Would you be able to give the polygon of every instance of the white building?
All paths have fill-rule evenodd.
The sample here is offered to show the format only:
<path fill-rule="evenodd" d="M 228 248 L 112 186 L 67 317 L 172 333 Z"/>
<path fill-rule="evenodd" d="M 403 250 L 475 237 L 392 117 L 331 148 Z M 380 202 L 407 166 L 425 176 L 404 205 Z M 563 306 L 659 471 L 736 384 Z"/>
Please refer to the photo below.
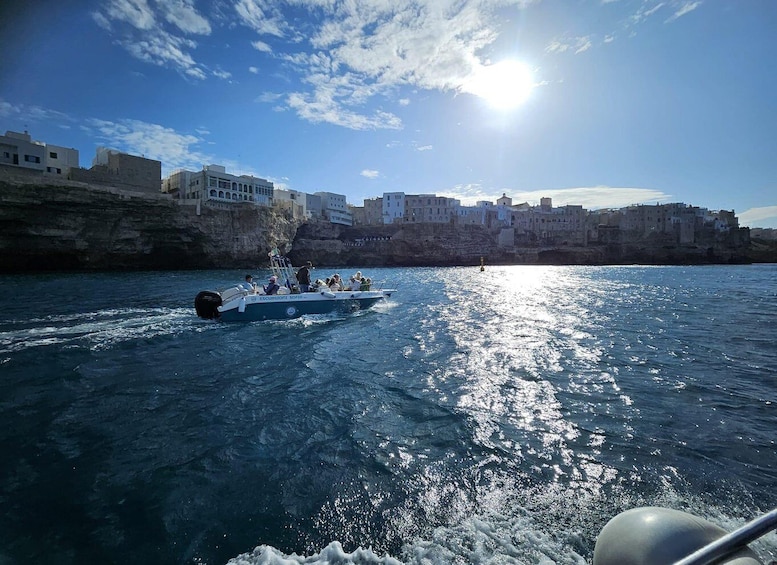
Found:
<path fill-rule="evenodd" d="M 79 168 L 79 154 L 76 149 L 57 146 L 38 141 L 33 141 L 28 132 L 22 133 L 7 131 L 5 135 L 0 137 L 0 165 L 7 165 L 51 175 L 61 176 L 66 178 L 71 168 Z"/>
<path fill-rule="evenodd" d="M 331 223 L 350 226 L 353 225 L 353 219 L 351 211 L 347 208 L 346 197 L 347 196 L 328 192 L 316 192 L 315 195 L 321 197 L 321 204 L 322 214 L 324 218 L 328 219 Z"/>
<path fill-rule="evenodd" d="M 203 167 L 202 171 L 190 173 L 189 184 L 183 197 L 189 199 L 199 199 L 206 201 L 229 203 L 248 202 L 264 206 L 272 206 L 274 195 L 274 184 L 268 180 L 248 175 L 237 176 L 226 173 L 225 167 L 217 165 L 208 165 Z"/>
<path fill-rule="evenodd" d="M 404 216 L 405 206 L 405 194 L 402 192 L 396 192 L 392 193 L 384 193 L 382 203 L 382 215 L 384 224 L 391 224 L 395 222 L 400 222 Z"/>

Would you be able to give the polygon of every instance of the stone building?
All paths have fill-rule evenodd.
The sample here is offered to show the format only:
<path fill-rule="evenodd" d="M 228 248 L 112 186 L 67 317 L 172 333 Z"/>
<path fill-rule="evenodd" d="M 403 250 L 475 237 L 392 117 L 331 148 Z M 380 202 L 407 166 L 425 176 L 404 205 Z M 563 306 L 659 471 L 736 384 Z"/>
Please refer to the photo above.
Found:
<path fill-rule="evenodd" d="M 364 200 L 364 225 L 381 225 L 384 223 L 382 214 L 383 206 L 383 197 L 376 197 L 378 198 Z"/>
<path fill-rule="evenodd" d="M 299 191 L 274 188 L 274 202 L 273 206 L 278 209 L 286 211 L 295 219 L 304 219 L 308 217 L 306 206 L 307 206 L 306 194 Z"/>
<path fill-rule="evenodd" d="M 449 223 L 456 218 L 458 209 L 460 205 L 460 201 L 456 199 L 428 194 L 420 194 L 418 195 L 405 195 L 404 200 L 404 211 L 403 218 L 405 223 Z"/>
<path fill-rule="evenodd" d="M 162 179 L 161 188 L 162 193 L 170 194 L 173 198 L 182 200 L 186 198 L 187 193 L 191 178 L 192 172 L 184 169 L 177 169 L 170 174 L 166 178 Z"/>
<path fill-rule="evenodd" d="M 68 177 L 71 180 L 93 184 L 115 187 L 121 189 L 154 194 L 160 194 L 161 178 L 161 162 L 159 161 L 131 155 L 107 148 L 99 147 L 90 169 L 81 169 L 71 168 Z"/>

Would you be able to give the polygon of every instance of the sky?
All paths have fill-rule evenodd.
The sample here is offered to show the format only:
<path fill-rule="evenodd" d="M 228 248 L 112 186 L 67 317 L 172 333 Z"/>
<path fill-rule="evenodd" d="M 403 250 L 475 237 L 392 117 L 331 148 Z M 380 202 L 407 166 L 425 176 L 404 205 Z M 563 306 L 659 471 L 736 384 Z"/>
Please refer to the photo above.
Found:
<path fill-rule="evenodd" d="M 742 226 L 777 227 L 777 3 L 771 0 L 98 0 L 0 2 L 0 130 L 28 131 L 33 139 L 79 150 L 81 167 L 90 167 L 98 146 L 161 160 L 163 177 L 176 169 L 201 170 L 204 165 L 223 165 L 230 174 L 250 174 L 274 181 L 276 187 L 312 193 L 321 190 L 345 195 L 354 206 L 388 192 L 443 195 L 460 199 L 464 205 L 509 195 L 515 204 L 551 197 L 555 206 L 573 204 L 592 209 L 675 202 L 736 212 Z"/>

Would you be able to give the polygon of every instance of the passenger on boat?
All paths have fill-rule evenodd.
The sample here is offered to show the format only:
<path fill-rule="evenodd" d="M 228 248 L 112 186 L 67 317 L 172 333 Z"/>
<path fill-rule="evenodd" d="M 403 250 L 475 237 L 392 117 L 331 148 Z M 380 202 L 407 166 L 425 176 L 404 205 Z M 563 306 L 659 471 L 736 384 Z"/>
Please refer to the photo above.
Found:
<path fill-rule="evenodd" d="M 349 289 L 353 291 L 361 290 L 360 289 L 362 279 L 362 275 L 360 271 L 357 271 L 355 275 L 351 276 L 350 281 Z"/>
<path fill-rule="evenodd" d="M 256 289 L 256 285 L 257 284 L 253 283 L 252 275 L 248 274 L 245 277 L 245 281 L 238 286 L 251 293 L 255 293 Z"/>
<path fill-rule="evenodd" d="M 308 261 L 305 266 L 301 267 L 296 273 L 296 277 L 299 284 L 299 288 L 300 292 L 304 293 L 310 291 L 310 271 L 313 267 L 312 262 Z"/>
<path fill-rule="evenodd" d="M 330 291 L 339 291 L 343 289 L 342 282 L 339 274 L 334 274 L 330 282 L 329 287 Z"/>
<path fill-rule="evenodd" d="M 362 278 L 361 281 L 360 290 L 365 291 L 369 291 L 371 288 L 371 284 L 372 282 L 370 278 Z"/>
<path fill-rule="evenodd" d="M 277 283 L 277 279 L 275 275 L 271 275 L 269 279 L 269 284 L 264 286 L 263 288 L 266 295 L 270 295 L 277 294 L 280 287 Z"/>

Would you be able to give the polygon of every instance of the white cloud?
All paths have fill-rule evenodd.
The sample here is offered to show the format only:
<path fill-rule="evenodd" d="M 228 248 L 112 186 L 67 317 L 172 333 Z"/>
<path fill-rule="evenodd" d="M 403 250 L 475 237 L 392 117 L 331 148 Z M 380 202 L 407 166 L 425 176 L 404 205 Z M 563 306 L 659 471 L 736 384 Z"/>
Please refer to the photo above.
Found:
<path fill-rule="evenodd" d="M 765 206 L 767 207 L 752 208 L 738 214 L 739 222 L 741 226 L 754 227 L 777 228 L 777 206 Z"/>
<path fill-rule="evenodd" d="M 544 48 L 547 53 L 564 53 L 573 49 L 574 54 L 579 54 L 589 50 L 592 46 L 592 36 L 588 35 L 586 36 L 567 38 L 559 38 L 555 39 Z"/>
<path fill-rule="evenodd" d="M 591 48 L 592 44 L 590 36 L 585 36 L 587 37 L 578 38 L 578 42 L 576 46 L 575 54 L 579 54 L 584 52 Z"/>
<path fill-rule="evenodd" d="M 254 66 L 250 66 L 248 69 L 249 72 L 253 74 L 259 74 L 259 70 L 258 68 Z"/>
<path fill-rule="evenodd" d="M 300 117 L 314 123 L 328 123 L 356 130 L 385 129 L 401 129 L 401 120 L 396 116 L 390 113 L 378 110 L 370 116 L 346 109 L 335 98 L 332 90 L 319 89 L 312 97 L 303 93 L 291 93 L 287 99 L 288 106 L 296 111 Z"/>
<path fill-rule="evenodd" d="M 530 0 L 483 0 L 459 2 L 419 0 L 377 0 L 370 2 L 334 2 L 330 0 L 287 0 L 285 4 L 266 0 L 240 0 L 235 8 L 243 24 L 260 34 L 288 39 L 293 45 L 308 38 L 296 52 L 277 53 L 278 57 L 296 70 L 307 88 L 289 95 L 287 102 L 303 119 L 357 129 L 402 127 L 399 118 L 385 111 L 366 112 L 364 106 L 376 97 L 395 94 L 398 88 L 408 86 L 428 90 L 458 92 L 485 62 L 480 53 L 495 41 L 507 8 L 523 8 Z M 283 6 L 315 12 L 316 18 L 283 19 Z M 401 98 L 400 106 L 409 103 L 408 98 Z M 580 44 L 577 49 L 586 50 L 586 45 Z"/>
<path fill-rule="evenodd" d="M 139 30 L 151 31 L 156 25 L 154 14 L 146 0 L 110 0 L 103 5 L 101 14 L 108 20 L 123 22 L 130 25 Z"/>
<path fill-rule="evenodd" d="M 184 33 L 203 35 L 208 35 L 212 32 L 209 22 L 197 12 L 193 5 L 193 0 L 157 0 L 157 4 L 162 12 L 164 18 L 167 22 L 176 26 Z"/>
<path fill-rule="evenodd" d="M 360 175 L 366 178 L 373 179 L 378 178 L 379 176 L 379 171 L 375 170 L 366 169 L 361 171 Z"/>
<path fill-rule="evenodd" d="M 82 127 L 84 131 L 100 140 L 107 147 L 132 154 L 161 161 L 163 166 L 163 174 L 178 168 L 186 168 L 190 170 L 197 170 L 207 163 L 214 162 L 214 158 L 196 150 L 196 146 L 205 142 L 204 138 L 193 135 L 181 134 L 170 128 L 155 124 L 134 120 L 109 121 L 89 118 Z"/>
<path fill-rule="evenodd" d="M 284 37 L 285 22 L 278 8 L 267 2 L 259 0 L 239 0 L 235 5 L 235 10 L 244 25 L 249 27 L 260 34 L 267 34 L 279 37 Z"/>
<path fill-rule="evenodd" d="M 256 97 L 255 101 L 263 103 L 273 103 L 278 101 L 283 95 L 281 94 L 270 92 L 265 92 Z"/>
<path fill-rule="evenodd" d="M 145 0 L 109 0 L 96 11 L 92 13 L 92 17 L 99 26 L 110 33 L 116 35 L 116 41 L 133 56 L 142 61 L 159 66 L 173 68 L 185 76 L 197 79 L 204 79 L 207 75 L 203 66 L 195 62 L 192 53 L 197 47 L 197 42 L 179 34 L 194 35 L 208 35 L 212 32 L 209 22 L 195 10 L 192 0 L 157 0 L 154 4 L 158 12 Z"/>
<path fill-rule="evenodd" d="M 549 53 L 563 53 L 570 49 L 571 45 L 567 43 L 558 40 L 554 40 L 546 46 L 545 51 Z"/>
<path fill-rule="evenodd" d="M 262 41 L 256 40 L 250 43 L 257 51 L 268 53 L 272 53 L 272 49 L 270 45 Z"/>
<path fill-rule="evenodd" d="M 415 149 L 420 152 L 428 151 L 433 149 L 433 146 L 431 145 L 423 145 L 425 146 L 420 146 Z"/>
<path fill-rule="evenodd" d="M 399 99 L 398 102 L 401 106 L 407 106 L 410 104 L 410 100 L 407 98 L 401 98 L 403 99 Z"/>
<path fill-rule="evenodd" d="M 698 0 L 697 1 L 685 2 L 679 9 L 675 11 L 673 15 L 668 18 L 664 23 L 669 23 L 676 20 L 681 17 L 689 13 L 694 10 L 702 4 L 702 2 Z"/>
<path fill-rule="evenodd" d="M 30 106 L 23 104 L 12 104 L 0 98 L 0 117 L 12 118 L 18 120 L 37 122 L 47 121 L 51 122 L 60 121 L 72 123 L 74 121 L 68 114 L 34 105 Z"/>
<path fill-rule="evenodd" d="M 652 6 L 648 3 L 643 4 L 635 14 L 631 16 L 630 20 L 634 23 L 640 23 L 656 13 L 658 11 L 665 6 L 665 2 L 660 2 Z"/>

